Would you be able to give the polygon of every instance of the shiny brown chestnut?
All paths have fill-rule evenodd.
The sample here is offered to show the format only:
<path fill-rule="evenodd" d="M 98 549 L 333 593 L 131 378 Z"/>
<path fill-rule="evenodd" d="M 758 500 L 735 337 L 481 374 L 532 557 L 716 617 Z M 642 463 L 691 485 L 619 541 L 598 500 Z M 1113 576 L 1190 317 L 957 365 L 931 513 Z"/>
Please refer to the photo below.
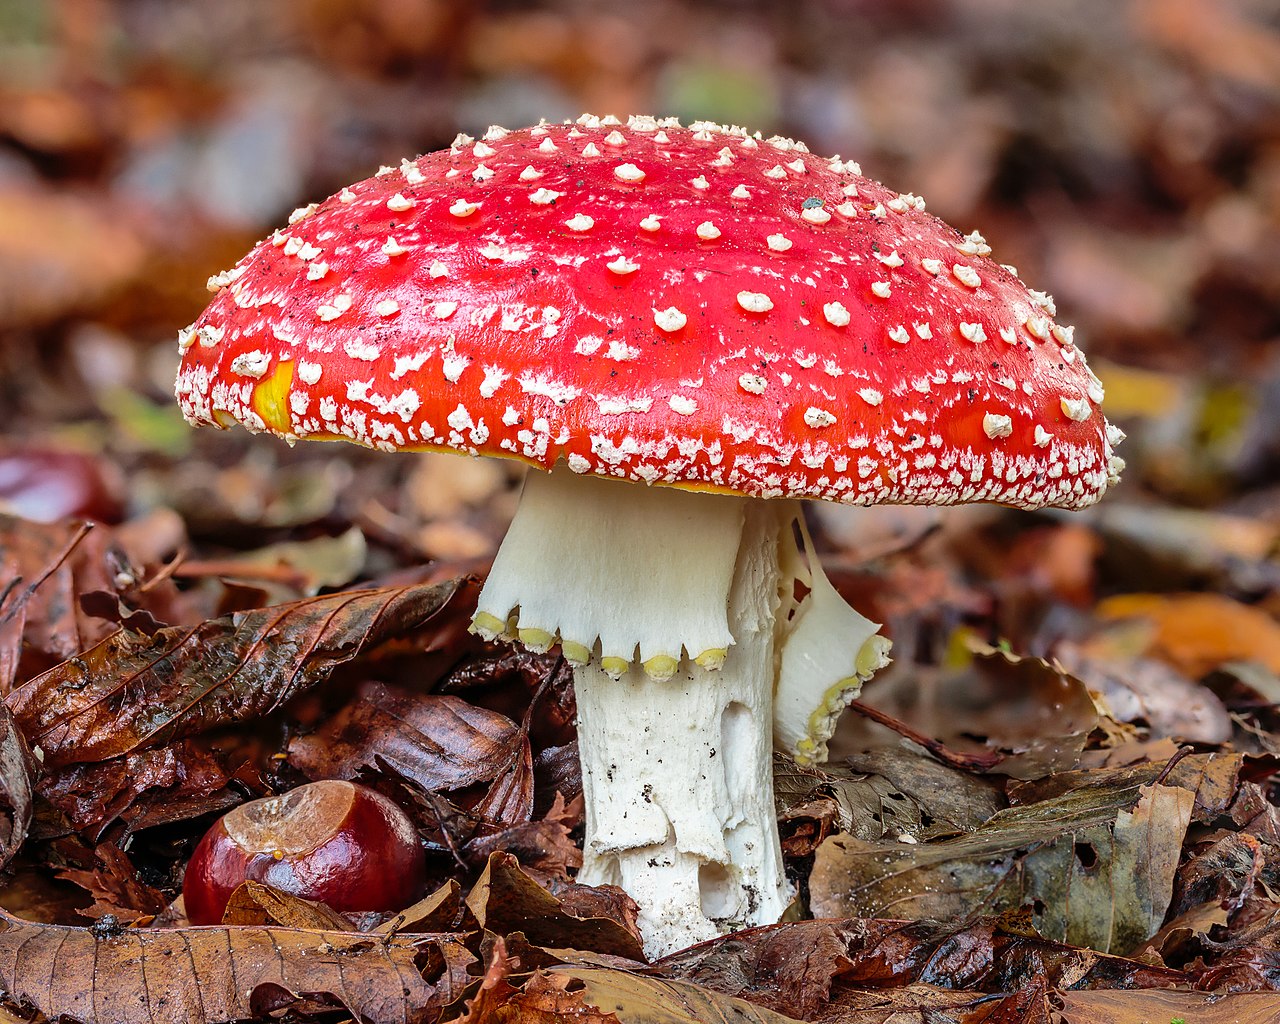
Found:
<path fill-rule="evenodd" d="M 425 885 L 425 856 L 409 818 L 396 804 L 372 789 L 345 781 L 327 780 L 304 785 L 286 793 L 245 803 L 220 818 L 196 847 L 185 874 L 183 892 L 188 920 L 197 925 L 220 923 L 231 893 L 245 880 L 258 881 L 306 899 L 322 902 L 339 911 L 395 911 L 421 898 Z"/>

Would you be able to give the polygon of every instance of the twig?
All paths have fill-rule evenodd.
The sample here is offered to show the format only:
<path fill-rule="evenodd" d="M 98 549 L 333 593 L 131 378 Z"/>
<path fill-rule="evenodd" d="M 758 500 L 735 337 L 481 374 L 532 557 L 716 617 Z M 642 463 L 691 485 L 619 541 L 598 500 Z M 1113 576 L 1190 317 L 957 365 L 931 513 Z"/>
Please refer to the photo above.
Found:
<path fill-rule="evenodd" d="M 948 766 L 971 771 L 987 771 L 1001 763 L 1007 755 L 997 751 L 983 754 L 954 751 L 939 741 L 927 736 L 888 714 L 855 700 L 848 708 L 860 715 L 888 728 L 922 747 L 939 760 Z"/>
<path fill-rule="evenodd" d="M 0 625 L 8 622 L 17 611 L 24 607 L 41 585 L 55 572 L 59 569 L 93 528 L 95 524 L 91 521 L 81 522 L 74 535 L 52 562 L 27 586 L 23 592 L 0 613 Z M 0 598 L 1 607 L 20 583 L 22 577 L 18 577 L 6 586 Z"/>

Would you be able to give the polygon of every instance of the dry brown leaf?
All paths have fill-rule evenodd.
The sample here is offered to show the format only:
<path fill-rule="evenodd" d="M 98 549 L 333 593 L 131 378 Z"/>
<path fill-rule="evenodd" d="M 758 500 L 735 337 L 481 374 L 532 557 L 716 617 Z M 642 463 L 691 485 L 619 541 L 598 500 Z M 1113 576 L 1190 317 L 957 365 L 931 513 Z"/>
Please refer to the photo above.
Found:
<path fill-rule="evenodd" d="M 1258 662 L 1274 672 L 1280 672 L 1280 624 L 1264 611 L 1215 593 L 1155 594 L 1134 593 L 1112 597 L 1101 601 L 1096 610 L 1099 617 L 1113 620 L 1139 618 L 1151 623 L 1148 653 L 1166 660 L 1192 677 L 1199 678 L 1230 661 Z"/>
<path fill-rule="evenodd" d="M 577 917 L 560 900 L 522 871 L 514 857 L 503 853 L 493 853 L 479 879 L 466 898 L 466 904 L 482 927 L 499 935 L 521 932 L 532 942 L 540 946 L 576 948 L 621 956 L 638 961 L 644 960 L 639 936 L 634 927 L 634 917 L 624 923 L 612 917 Z"/>
<path fill-rule="evenodd" d="M 35 765 L 25 739 L 16 726 L 7 708 L 0 707 L 0 812 L 0 869 L 8 864 L 26 840 L 33 813 L 33 779 L 35 775 Z"/>
<path fill-rule="evenodd" d="M 354 926 L 340 914 L 322 903 L 306 900 L 268 885 L 247 879 L 233 891 L 224 910 L 222 924 L 226 926 L 277 926 L 286 928 L 322 931 L 355 931 Z"/>
<path fill-rule="evenodd" d="M 1132 778 L 1119 778 L 1108 784 L 1089 785 L 1052 799 L 999 812 L 971 834 L 930 844 L 868 843 L 846 836 L 835 836 L 819 846 L 809 884 L 814 914 L 827 917 L 899 917 L 914 920 L 955 920 L 1035 903 L 1037 928 L 1048 937 L 1104 951 L 1125 953 L 1157 932 L 1168 906 L 1183 838 L 1192 813 L 1194 793 L 1181 787 L 1146 784 Z"/>
<path fill-rule="evenodd" d="M 689 982 L 650 977 L 607 968 L 564 965 L 548 969 L 549 976 L 567 978 L 582 985 L 581 998 L 625 1024 L 789 1024 L 794 1024 L 795 1019 L 758 1006 L 739 998 L 725 995 Z"/>
<path fill-rule="evenodd" d="M 1061 991 L 1055 997 L 1060 1007 L 1056 1024 L 1167 1024 L 1181 1019 L 1186 1024 L 1277 1024 L 1280 1020 L 1280 994 L 1271 993 L 1216 995 L 1201 993 L 1166 991 Z"/>
<path fill-rule="evenodd" d="M 120 929 L 107 926 L 90 929 L 36 924 L 16 919 L 0 910 L 0 985 L 11 998 L 51 1018 L 95 1024 L 210 1024 L 258 1017 L 304 999 L 343 1008 L 369 1024 L 401 1024 L 437 1020 L 442 1008 L 461 996 L 470 979 L 466 968 L 476 960 L 453 936 L 425 934 L 377 937 L 343 932 L 269 928 Z"/>

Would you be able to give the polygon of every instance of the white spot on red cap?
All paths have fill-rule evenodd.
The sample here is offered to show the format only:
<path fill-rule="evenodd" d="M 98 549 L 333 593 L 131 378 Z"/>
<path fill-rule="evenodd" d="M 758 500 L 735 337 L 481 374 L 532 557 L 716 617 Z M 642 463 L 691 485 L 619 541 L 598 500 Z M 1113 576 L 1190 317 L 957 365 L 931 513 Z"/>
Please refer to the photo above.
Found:
<path fill-rule="evenodd" d="M 556 152 L 558 148 L 549 136 L 544 138 L 537 148 L 539 153 L 548 154 Z"/>
<path fill-rule="evenodd" d="M 408 251 L 407 248 L 402 245 L 392 236 L 388 236 L 381 248 L 382 253 L 388 256 L 394 256 L 401 255 Z"/>
<path fill-rule="evenodd" d="M 638 183 L 644 180 L 646 176 L 645 172 L 633 163 L 625 163 L 618 166 L 614 169 L 614 176 L 621 181 L 628 183 Z"/>
<path fill-rule="evenodd" d="M 521 172 L 518 178 L 521 182 L 527 182 L 537 180 L 543 176 L 543 172 L 539 171 L 531 165 L 527 165 Z"/>
<path fill-rule="evenodd" d="M 710 221 L 706 221 L 699 224 L 696 229 L 696 233 L 698 238 L 704 241 L 712 241 L 719 238 L 722 235 L 720 229 Z"/>
<path fill-rule="evenodd" d="M 338 194 L 338 199 L 341 204 L 348 205 L 354 202 L 358 196 L 348 187 L 344 187 Z"/>
<path fill-rule="evenodd" d="M 473 215 L 480 208 L 480 204 L 459 198 L 452 203 L 449 208 L 449 213 L 456 217 L 463 218 Z"/>
<path fill-rule="evenodd" d="M 316 261 L 311 263 L 308 267 L 306 276 L 308 281 L 317 281 L 322 279 L 328 273 L 329 267 L 327 263 L 320 261 Z"/>
<path fill-rule="evenodd" d="M 900 344 L 907 344 L 910 339 L 909 331 L 902 325 L 896 325 L 888 330 L 888 335 L 891 340 Z"/>
<path fill-rule="evenodd" d="M 348 294 L 343 293 L 336 296 L 328 303 L 320 305 L 317 309 L 317 314 L 323 322 L 332 322 L 352 307 L 352 297 Z"/>
<path fill-rule="evenodd" d="M 391 197 L 386 202 L 387 208 L 395 212 L 403 212 L 413 208 L 416 202 L 409 198 L 398 192 Z"/>
<path fill-rule="evenodd" d="M 583 213 L 578 213 L 564 223 L 571 231 L 580 232 L 585 232 L 591 229 L 595 223 L 593 218 Z"/>
<path fill-rule="evenodd" d="M 764 313 L 773 309 L 773 303 L 769 296 L 763 293 L 743 290 L 739 292 L 736 297 L 739 305 L 746 311 L 756 313 Z"/>
<path fill-rule="evenodd" d="M 614 273 L 620 275 L 627 275 L 632 273 L 639 269 L 639 264 L 631 261 L 624 256 L 620 256 L 614 260 L 606 264 L 607 268 Z"/>
<path fill-rule="evenodd" d="M 1092 412 L 1092 408 L 1088 400 L 1083 398 L 1073 400 L 1064 396 L 1059 403 L 1064 414 L 1073 421 L 1081 422 L 1089 418 Z"/>
<path fill-rule="evenodd" d="M 705 190 L 709 188 L 709 183 L 705 177 L 700 175 L 689 183 L 693 186 L 692 187 L 698 190 Z"/>
<path fill-rule="evenodd" d="M 768 381 L 762 376 L 748 372 L 740 375 L 738 379 L 738 383 L 742 390 L 748 393 L 756 395 L 760 395 L 766 392 Z"/>
<path fill-rule="evenodd" d="M 993 440 L 1010 436 L 1013 431 L 1011 416 L 994 413 L 985 413 L 983 420 L 983 429 L 985 434 Z"/>
<path fill-rule="evenodd" d="M 674 332 L 679 330 L 687 324 L 687 316 L 676 307 L 672 306 L 662 310 L 654 310 L 654 320 L 656 325 L 665 332 Z"/>
<path fill-rule="evenodd" d="M 751 194 L 745 185 L 740 184 L 734 188 L 730 194 L 731 198 L 741 200 L 751 199 Z"/>
<path fill-rule="evenodd" d="M 660 217 L 651 213 L 639 222 L 640 229 L 650 232 L 657 232 L 660 228 Z"/>
<path fill-rule="evenodd" d="M 823 305 L 823 316 L 829 324 L 836 327 L 845 327 L 850 323 L 851 315 L 847 308 L 837 300 Z"/>
<path fill-rule="evenodd" d="M 1033 336 L 1042 340 L 1046 339 L 1049 335 L 1049 321 L 1043 318 L 1035 317 L 1029 317 L 1024 321 L 1023 325 Z"/>
<path fill-rule="evenodd" d="M 399 303 L 394 299 L 386 299 L 377 303 L 374 308 L 375 313 L 379 316 L 384 318 L 392 316 L 399 312 Z"/>
<path fill-rule="evenodd" d="M 263 377 L 270 365 L 271 357 L 269 353 L 259 350 L 239 354 L 231 361 L 230 368 L 233 373 L 256 379 Z"/>
<path fill-rule="evenodd" d="M 442 320 L 447 319 L 455 313 L 459 305 L 456 301 L 441 301 L 434 304 L 433 310 L 434 314 L 437 318 Z"/>
<path fill-rule="evenodd" d="M 1034 442 L 1037 447 L 1047 447 L 1053 439 L 1053 434 L 1046 431 L 1042 425 L 1036 424 L 1034 431 Z"/>
<path fill-rule="evenodd" d="M 970 266 L 959 264 L 955 264 L 952 268 L 952 272 L 956 279 L 966 286 L 972 288 L 976 288 L 980 287 L 982 283 L 981 278 L 975 270 Z"/>
<path fill-rule="evenodd" d="M 675 412 L 680 415 L 692 415 L 697 409 L 698 405 L 694 398 L 682 395 L 676 394 L 671 396 L 668 402 L 669 407 Z"/>
<path fill-rule="evenodd" d="M 987 338 L 983 325 L 979 322 L 961 322 L 958 326 L 960 334 L 967 340 L 974 343 L 986 342 Z"/>
<path fill-rule="evenodd" d="M 880 391 L 870 388 L 863 388 L 858 391 L 859 396 L 868 404 L 872 406 L 877 406 L 883 401 L 883 395 Z"/>
<path fill-rule="evenodd" d="M 899 255 L 896 249 L 886 255 L 879 252 L 874 253 L 875 257 L 879 262 L 888 267 L 893 268 L 899 267 L 903 265 L 904 261 Z"/>
<path fill-rule="evenodd" d="M 870 289 L 874 295 L 880 298 L 889 298 L 891 294 L 891 284 L 887 281 L 876 281 L 871 284 Z"/>
<path fill-rule="evenodd" d="M 769 249 L 776 252 L 784 252 L 792 248 L 793 244 L 792 240 L 779 233 L 769 235 L 766 240 Z"/>
<path fill-rule="evenodd" d="M 830 411 L 815 407 L 808 407 L 803 416 L 804 422 L 812 428 L 819 429 L 831 426 L 836 422 L 836 418 Z"/>
<path fill-rule="evenodd" d="M 825 224 L 831 220 L 831 214 L 826 210 L 820 206 L 807 206 L 802 208 L 801 215 L 802 219 L 814 225 L 821 225 Z"/>

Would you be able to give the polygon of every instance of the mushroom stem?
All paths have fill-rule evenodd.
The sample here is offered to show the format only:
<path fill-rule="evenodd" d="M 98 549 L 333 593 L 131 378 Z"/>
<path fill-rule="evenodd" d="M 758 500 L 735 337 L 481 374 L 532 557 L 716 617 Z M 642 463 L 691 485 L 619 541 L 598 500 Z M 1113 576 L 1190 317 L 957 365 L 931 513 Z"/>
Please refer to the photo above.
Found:
<path fill-rule="evenodd" d="M 658 956 L 736 928 L 776 922 L 789 902 L 773 801 L 771 749 L 776 745 L 808 763 L 823 759 L 837 718 L 869 674 L 886 661 L 887 641 L 875 634 L 878 626 L 850 609 L 823 575 L 811 550 L 806 561 L 796 543 L 795 523 L 809 549 L 798 501 L 701 494 L 557 472 L 530 474 L 517 512 L 478 601 L 473 631 L 544 651 L 557 642 L 575 669 L 579 737 L 587 815 L 582 882 L 619 884 L 637 901 L 648 954 Z M 808 593 L 797 602 L 797 580 Z"/>
<path fill-rule="evenodd" d="M 575 670 L 587 835 L 579 882 L 620 885 L 638 903 L 646 953 L 655 958 L 737 928 L 778 921 L 790 899 L 776 826 L 772 779 L 772 701 L 780 578 L 777 553 L 781 528 L 788 523 L 771 504 L 749 502 L 728 610 L 734 644 L 720 669 L 708 670 L 685 657 L 675 675 L 659 682 L 637 665 L 616 681 L 590 663 Z"/>

